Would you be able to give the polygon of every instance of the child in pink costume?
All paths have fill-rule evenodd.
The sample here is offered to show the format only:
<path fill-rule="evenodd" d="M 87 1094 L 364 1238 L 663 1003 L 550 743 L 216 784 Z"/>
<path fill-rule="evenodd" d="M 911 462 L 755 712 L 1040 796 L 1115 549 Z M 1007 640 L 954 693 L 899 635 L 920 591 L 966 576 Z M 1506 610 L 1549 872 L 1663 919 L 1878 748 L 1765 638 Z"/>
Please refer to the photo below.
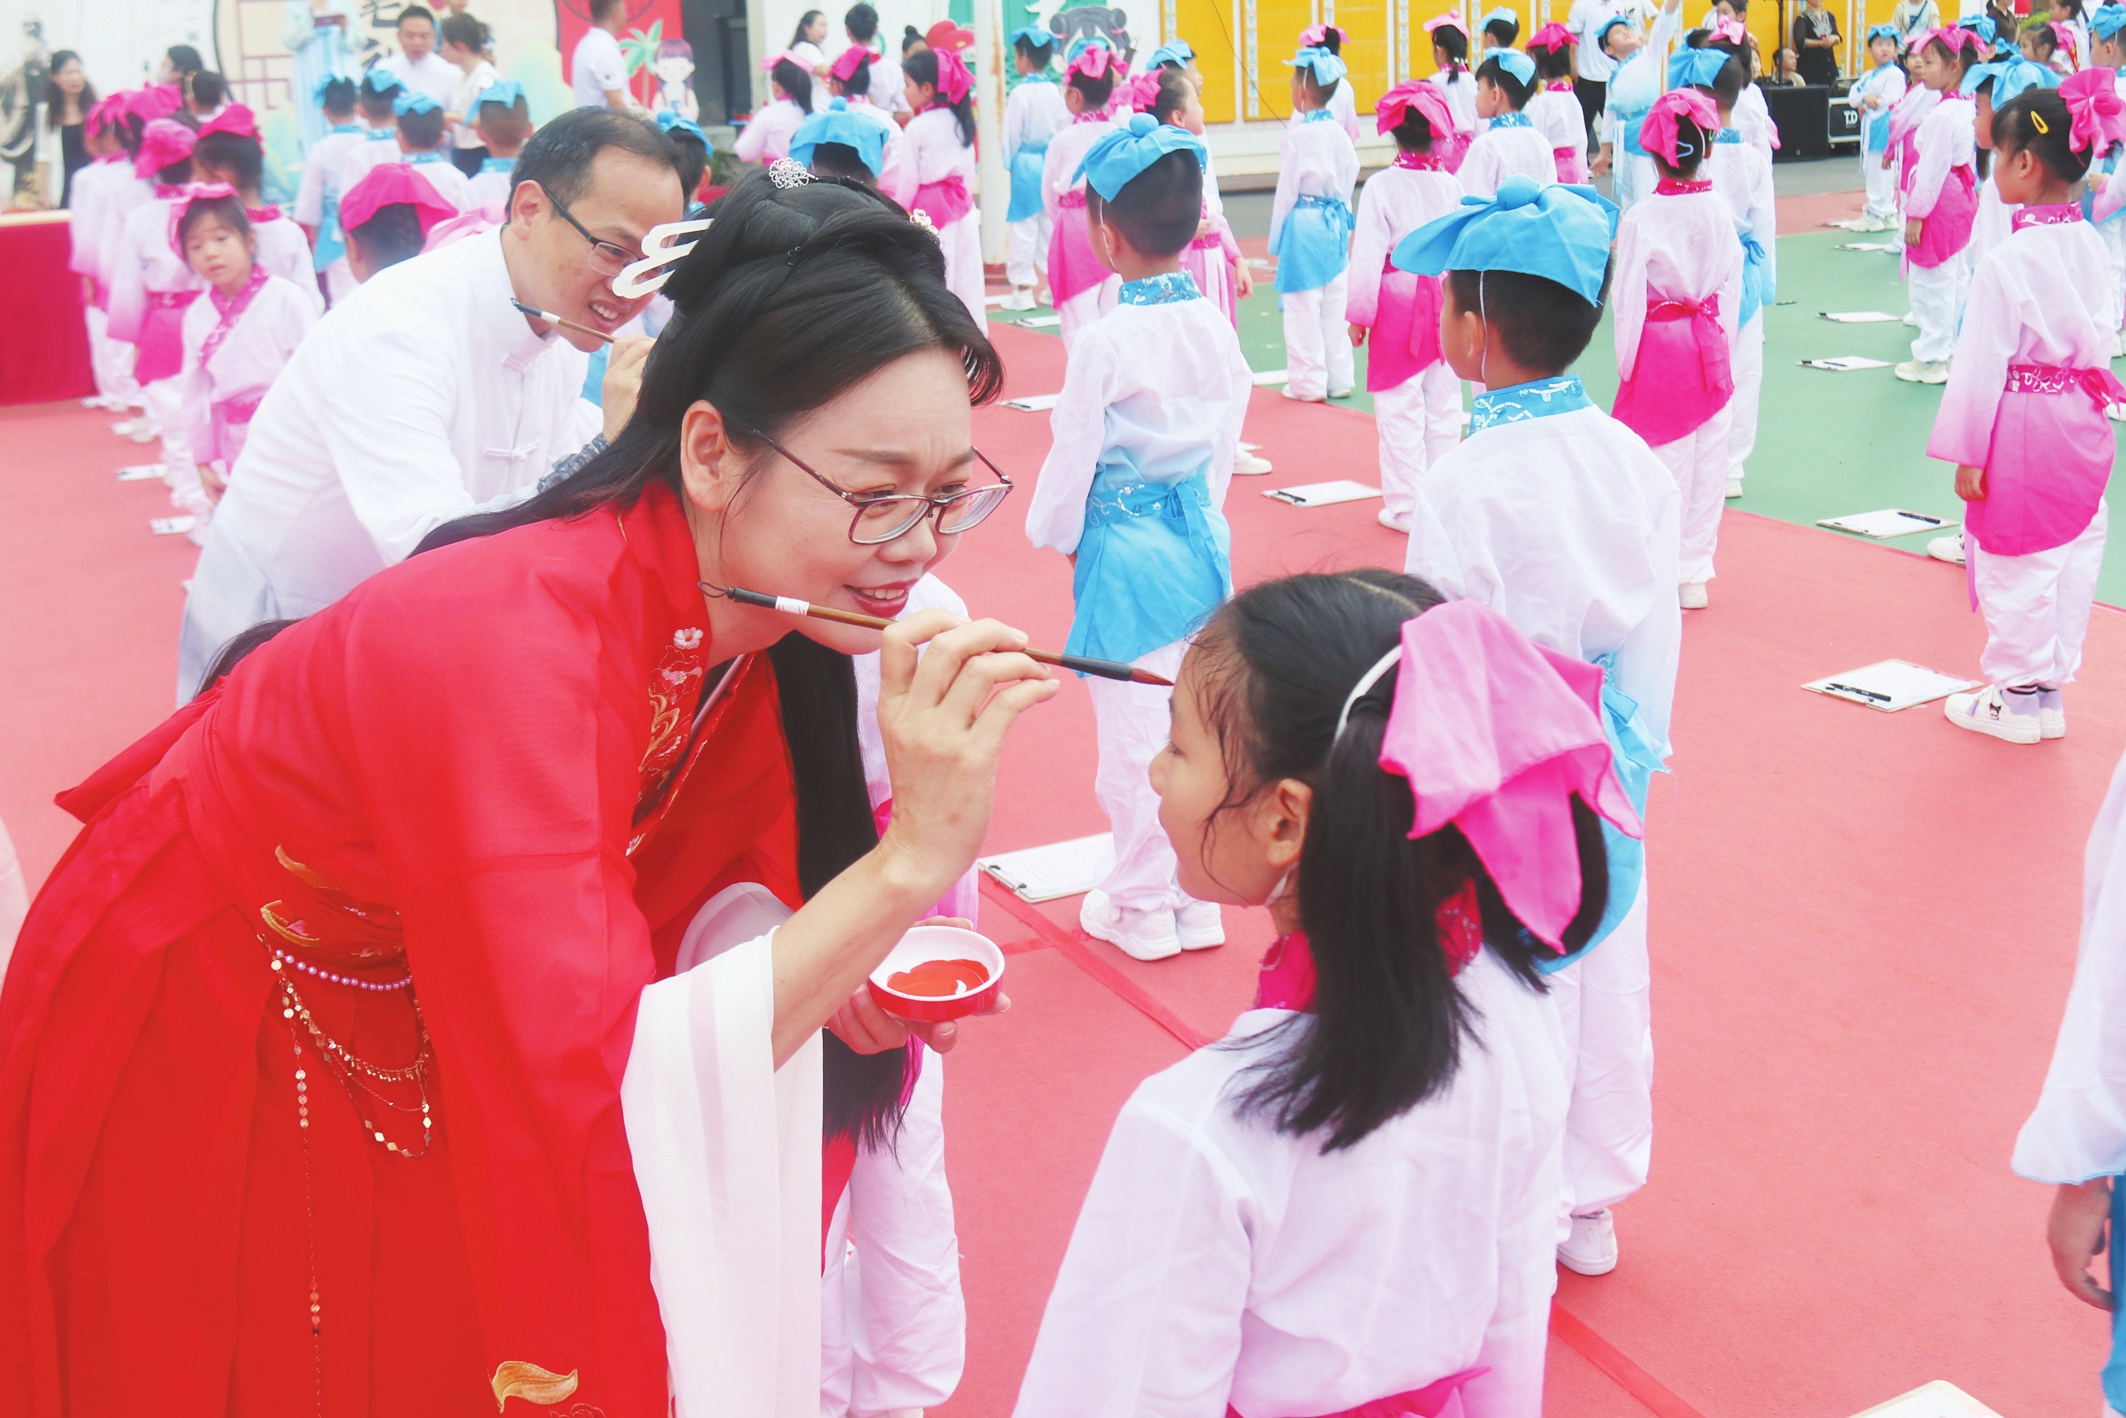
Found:
<path fill-rule="evenodd" d="M 1578 40 L 1564 25 L 1553 22 L 1542 27 L 1529 40 L 1525 49 L 1536 65 L 1542 89 L 1530 98 L 1523 112 L 1551 146 L 1557 182 L 1583 185 L 1588 179 L 1586 118 L 1575 93 L 1573 47 Z"/>
<path fill-rule="evenodd" d="M 107 329 L 110 249 L 127 213 L 134 207 L 153 198 L 153 187 L 133 174 L 131 158 L 124 145 L 132 136 L 125 120 L 127 97 L 119 93 L 100 101 L 86 117 L 85 138 L 93 162 L 76 173 L 70 200 L 70 269 L 85 280 L 84 314 L 98 394 L 94 404 L 121 414 L 139 399 L 139 387 L 133 376 L 133 348 L 109 336 Z"/>
<path fill-rule="evenodd" d="M 906 97 L 915 114 L 902 132 L 900 162 L 887 167 L 880 187 L 912 212 L 921 211 L 936 229 L 945 258 L 947 284 L 966 306 L 979 328 L 986 319 L 986 280 L 981 250 L 980 220 L 969 187 L 976 174 L 972 101 L 973 77 L 956 51 L 935 48 L 910 55 L 903 65 Z"/>
<path fill-rule="evenodd" d="M 1973 597 L 1989 632 L 1980 666 L 1988 687 L 1949 697 L 1944 710 L 1953 724 L 2020 745 L 2065 736 L 2061 691 L 2079 667 L 2104 548 L 2107 514 L 2103 498 L 2115 455 L 2105 407 L 2126 395 L 2108 365 L 2119 321 L 2103 283 L 2085 279 L 2104 260 L 2104 243 L 2070 196 L 2094 160 L 2126 137 L 2126 116 L 2109 71 L 2095 70 L 2071 76 L 2056 90 L 2030 89 L 1999 110 L 1992 126 L 1993 176 L 2005 204 L 2022 204 L 2011 235 L 1990 252 L 1972 279 L 1951 373 L 1927 448 L 1928 455 L 1957 465 L 1957 492 L 1967 502 L 1965 549 Z"/>
<path fill-rule="evenodd" d="M 1389 259 L 1396 245 L 1412 231 L 1459 208 L 1465 190 L 1437 153 L 1455 149 L 1457 131 L 1445 98 L 1436 85 L 1421 81 L 1405 81 L 1390 89 L 1375 106 L 1378 132 L 1394 137 L 1398 151 L 1392 166 L 1376 174 L 1361 190 L 1355 229 L 1346 311 L 1353 346 L 1372 340 L 1367 375 L 1379 435 L 1379 472 L 1384 504 L 1378 519 L 1390 529 L 1409 533 L 1417 483 L 1428 467 L 1461 439 L 1460 383 L 1443 358 L 1439 339 L 1440 278 L 1399 271 Z"/>
<path fill-rule="evenodd" d="M 155 179 L 155 197 L 131 209 L 108 251 L 111 289 L 107 328 L 111 337 L 135 345 L 135 370 L 149 427 L 161 435 L 166 467 L 191 466 L 179 415 L 183 353 L 181 331 L 185 310 L 199 294 L 203 284 L 171 246 L 169 228 L 172 204 L 181 186 L 190 180 L 196 136 L 192 129 L 168 117 L 145 124 L 135 164 L 136 175 Z"/>
<path fill-rule="evenodd" d="M 1745 259 L 1729 206 L 1697 172 L 1721 123 L 1712 99 L 1697 89 L 1676 89 L 1657 99 L 1641 127 L 1641 140 L 1660 171 L 1654 197 L 1626 211 L 1618 229 L 1612 298 L 1620 385 L 1612 415 L 1641 435 L 1675 478 L 1681 495 L 1680 603 L 1686 610 L 1705 607 L 1727 480 L 1733 354 Z"/>
<path fill-rule="evenodd" d="M 1225 215 L 1214 172 L 1206 162 L 1201 224 L 1197 235 L 1181 256 L 1182 269 L 1193 278 L 1201 295 L 1237 326 L 1237 299 L 1252 294 L 1252 275 Z M 1185 69 L 1161 65 L 1129 80 L 1138 110 L 1149 112 L 1160 123 L 1176 126 L 1201 138 L 1204 125 L 1200 91 Z"/>
<path fill-rule="evenodd" d="M 1072 120 L 1052 137 L 1044 165 L 1043 198 L 1053 227 L 1047 265 L 1052 304 L 1061 319 L 1060 331 L 1067 351 L 1079 330 L 1113 308 L 1122 281 L 1098 261 L 1090 244 L 1083 183 L 1072 179 L 1087 152 L 1112 128 L 1106 113 L 1116 84 L 1123 75 L 1119 61 L 1103 42 L 1082 47 L 1066 64 L 1064 98 Z"/>
<path fill-rule="evenodd" d="M 1972 110 L 1960 87 L 1967 66 L 1981 59 L 1977 37 L 1967 30 L 1944 30 L 1932 32 L 1920 46 L 1920 75 L 1925 86 L 1941 96 L 1913 133 L 1914 161 L 1905 202 L 1905 277 L 1918 332 L 1911 359 L 1893 371 L 1906 382 L 1945 383 L 1970 270 L 1967 249 L 1977 208 L 1976 153 Z"/>

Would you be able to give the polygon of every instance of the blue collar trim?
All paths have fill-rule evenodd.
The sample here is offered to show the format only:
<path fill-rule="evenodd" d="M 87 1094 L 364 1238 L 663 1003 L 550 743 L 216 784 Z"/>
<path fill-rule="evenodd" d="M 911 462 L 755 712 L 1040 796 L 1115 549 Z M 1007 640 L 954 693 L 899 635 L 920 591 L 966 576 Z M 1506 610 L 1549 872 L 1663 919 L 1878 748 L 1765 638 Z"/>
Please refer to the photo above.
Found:
<path fill-rule="evenodd" d="M 406 155 L 405 160 L 409 165 L 446 162 L 449 160 L 440 149 Z"/>
<path fill-rule="evenodd" d="M 1549 379 L 1528 382 L 1478 394 L 1473 398 L 1471 434 L 1499 425 L 1524 422 L 1593 407 L 1579 376 L 1567 375 Z"/>
<path fill-rule="evenodd" d="M 1203 298 L 1199 289 L 1188 272 L 1175 271 L 1123 283 L 1118 294 L 1119 303 L 1144 306 L 1172 304 Z"/>
<path fill-rule="evenodd" d="M 1717 131 L 1714 141 L 1718 144 L 1741 144 L 1743 140 L 1740 130 L 1736 128 L 1728 127 Z"/>
<path fill-rule="evenodd" d="M 330 134 L 334 135 L 350 133 L 361 133 L 366 131 L 362 125 L 350 122 L 350 123 L 335 124 L 330 129 Z"/>
<path fill-rule="evenodd" d="M 483 174 L 496 172 L 505 173 L 512 171 L 517 160 L 515 158 L 499 157 L 491 155 L 482 160 L 481 170 Z"/>
<path fill-rule="evenodd" d="M 1489 128 L 1494 129 L 1508 129 L 1532 127 L 1531 121 L 1523 111 L 1512 111 L 1495 116 L 1488 120 Z"/>
<path fill-rule="evenodd" d="M 1333 120 L 1335 115 L 1325 107 L 1306 111 L 1303 121 L 1308 123 Z"/>
<path fill-rule="evenodd" d="M 365 134 L 366 139 L 370 141 L 379 141 L 396 138 L 396 132 L 394 128 L 386 128 L 384 129 L 368 129 Z"/>

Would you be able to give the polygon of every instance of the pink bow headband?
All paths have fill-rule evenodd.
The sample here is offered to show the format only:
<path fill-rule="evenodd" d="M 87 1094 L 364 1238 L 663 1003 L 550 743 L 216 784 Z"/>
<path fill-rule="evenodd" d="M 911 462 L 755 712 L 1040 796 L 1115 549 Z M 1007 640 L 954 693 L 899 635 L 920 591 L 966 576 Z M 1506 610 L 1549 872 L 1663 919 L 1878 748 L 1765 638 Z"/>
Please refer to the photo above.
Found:
<path fill-rule="evenodd" d="M 2116 143 L 2126 142 L 2126 107 L 2117 94 L 2110 70 L 2099 67 L 2080 71 L 2061 80 L 2058 91 L 2068 109 L 2071 121 L 2069 145 L 2076 153 L 2088 151 L 2100 156 Z"/>
<path fill-rule="evenodd" d="M 144 129 L 134 165 L 136 177 L 151 178 L 164 168 L 190 158 L 196 144 L 196 135 L 190 127 L 169 118 L 159 118 L 148 123 Z"/>
<path fill-rule="evenodd" d="M 1716 134 L 1721 126 L 1716 105 L 1708 94 L 1695 88 L 1670 89 L 1655 101 L 1640 127 L 1640 142 L 1648 151 L 1659 155 L 1673 168 L 1680 167 L 1684 156 L 1704 157 L 1703 151 L 1686 152 L 1678 131 L 1678 117 L 1687 117 L 1706 135 Z"/>
<path fill-rule="evenodd" d="M 231 103 L 212 119 L 202 124 L 198 132 L 201 137 L 211 133 L 228 133 L 257 140 L 260 136 L 252 109 L 241 103 Z"/>
<path fill-rule="evenodd" d="M 1921 42 L 1922 48 L 1926 43 L 1941 42 L 1953 56 L 1967 50 L 1975 56 L 1980 52 L 1980 43 L 1976 34 L 1969 30 L 1945 27 L 1932 30 Z"/>
<path fill-rule="evenodd" d="M 228 184 L 217 182 L 191 182 L 180 186 L 170 206 L 168 220 L 168 240 L 181 261 L 186 259 L 181 236 L 182 223 L 196 201 L 224 199 L 236 196 L 235 189 Z"/>
<path fill-rule="evenodd" d="M 973 77 L 958 52 L 951 50 L 931 50 L 936 57 L 938 73 L 937 93 L 947 104 L 955 106 L 963 100 L 971 90 Z"/>
<path fill-rule="evenodd" d="M 1747 28 L 1740 19 L 1732 17 L 1718 22 L 1711 27 L 1711 35 L 1713 39 L 1733 43 L 1739 46 L 1747 47 L 1748 35 Z"/>
<path fill-rule="evenodd" d="M 1577 37 L 1562 24 L 1554 22 L 1542 26 L 1527 42 L 1526 48 L 1552 50 L 1569 47 L 1577 43 Z"/>
<path fill-rule="evenodd" d="M 184 106 L 182 92 L 176 85 L 153 84 L 134 91 L 127 96 L 126 112 L 139 118 L 145 123 L 175 113 Z"/>
<path fill-rule="evenodd" d="M 1159 97 L 1163 69 L 1149 69 L 1130 77 L 1117 87 L 1113 101 L 1116 108 L 1139 112 L 1150 112 Z"/>
<path fill-rule="evenodd" d="M 1095 79 L 1103 78 L 1113 68 L 1117 81 L 1127 74 L 1127 67 L 1113 51 L 1104 45 L 1094 44 L 1087 47 L 1066 64 L 1066 77 L 1081 73 Z"/>
<path fill-rule="evenodd" d="M 835 58 L 829 72 L 837 79 L 845 83 L 851 80 L 858 68 L 874 59 L 869 50 L 860 45 L 852 45 Z"/>
<path fill-rule="evenodd" d="M 85 134 L 91 136 L 121 124 L 128 110 L 129 95 L 122 92 L 109 95 L 97 102 L 85 117 Z"/>
<path fill-rule="evenodd" d="M 1425 80 L 1409 80 L 1392 86 L 1376 104 L 1377 132 L 1388 134 L 1402 122 L 1408 110 L 1414 108 L 1426 119 L 1436 142 L 1453 137 L 1458 131 L 1451 111 L 1439 86 Z"/>
<path fill-rule="evenodd" d="M 1337 26 L 1325 24 L 1315 24 L 1303 29 L 1299 37 L 1300 47 L 1321 46 L 1329 33 L 1333 31 L 1337 37 L 1340 44 L 1348 44 L 1349 34 Z"/>
<path fill-rule="evenodd" d="M 1601 712 L 1602 671 L 1597 666 L 1532 645 L 1504 616 L 1477 601 L 1450 601 L 1404 623 L 1399 647 L 1359 681 L 1344 712 L 1393 665 L 1400 665 L 1381 750 L 1380 767 L 1407 779 L 1414 802 L 1412 840 L 1454 824 L 1467 839 L 1508 907 L 1536 938 L 1562 953 L 1564 932 L 1581 909 L 1582 885 L 1571 801 L 1574 796 L 1630 837 L 1643 836 L 1642 821 L 1614 772 Z"/>
<path fill-rule="evenodd" d="M 1452 29 L 1466 37 L 1467 31 L 1457 14 L 1449 11 L 1424 22 L 1423 28 L 1429 34 L 1441 28 Z"/>
<path fill-rule="evenodd" d="M 809 76 L 811 71 L 807 59 L 789 50 L 767 53 L 760 61 L 760 69 L 765 72 L 771 72 L 779 62 L 788 61 Z"/>

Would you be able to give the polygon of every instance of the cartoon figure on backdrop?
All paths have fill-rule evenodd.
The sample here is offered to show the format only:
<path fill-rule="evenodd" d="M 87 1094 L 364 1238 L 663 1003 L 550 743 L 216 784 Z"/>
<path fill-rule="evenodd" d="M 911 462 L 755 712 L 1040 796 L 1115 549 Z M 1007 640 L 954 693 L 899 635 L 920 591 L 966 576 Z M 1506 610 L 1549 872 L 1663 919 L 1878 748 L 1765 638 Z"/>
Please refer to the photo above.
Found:
<path fill-rule="evenodd" d="M 651 103 L 652 113 L 671 112 L 696 124 L 699 120 L 699 102 L 691 84 L 695 63 L 692 47 L 686 39 L 664 39 L 658 45 L 652 69 L 658 84 Z"/>
<path fill-rule="evenodd" d="M 1058 12 L 1047 23 L 1047 28 L 1065 49 L 1066 57 L 1075 50 L 1079 41 L 1091 40 L 1103 43 L 1117 56 L 1125 73 L 1134 65 L 1135 47 L 1127 31 L 1127 16 L 1121 8 L 1082 6 Z"/>

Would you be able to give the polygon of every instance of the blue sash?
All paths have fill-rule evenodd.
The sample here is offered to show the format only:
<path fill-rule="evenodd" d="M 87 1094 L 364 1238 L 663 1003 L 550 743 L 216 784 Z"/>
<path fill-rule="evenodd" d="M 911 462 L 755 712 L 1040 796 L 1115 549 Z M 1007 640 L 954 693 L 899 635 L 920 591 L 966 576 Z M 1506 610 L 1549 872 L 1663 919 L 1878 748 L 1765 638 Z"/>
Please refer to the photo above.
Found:
<path fill-rule="evenodd" d="M 1612 675 L 1614 655 L 1603 656 L 1594 661 L 1603 671 L 1602 700 L 1605 730 L 1612 751 L 1615 774 L 1643 820 L 1652 773 L 1667 771 L 1664 765 L 1665 747 L 1655 742 L 1636 701 L 1618 688 Z M 1634 904 L 1644 876 L 1644 843 L 1620 831 L 1605 819 L 1601 823 L 1608 873 L 1608 894 L 1604 915 L 1587 944 L 1570 954 L 1538 962 L 1538 970 L 1549 975 L 1574 963 L 1608 938 Z"/>
<path fill-rule="evenodd" d="M 1745 256 L 1740 310 L 1738 314 L 1738 329 L 1759 315 L 1763 307 L 1773 301 L 1775 293 L 1775 280 L 1770 272 L 1768 255 L 1762 243 L 1751 233 L 1741 233 L 1740 240 Z"/>
<path fill-rule="evenodd" d="M 314 252 L 314 269 L 322 271 L 344 255 L 346 250 L 344 236 L 339 219 L 339 195 L 328 188 L 322 200 L 320 222 L 317 230 Z"/>
<path fill-rule="evenodd" d="M 602 383 L 609 362 L 610 346 L 601 346 L 588 360 L 585 380 L 579 396 L 602 409 Z"/>
<path fill-rule="evenodd" d="M 1334 197 L 1310 194 L 1298 196 L 1269 249 L 1278 261 L 1275 284 L 1280 294 L 1308 291 L 1324 287 L 1347 269 L 1352 232 L 1356 221 L 1348 204 Z"/>
<path fill-rule="evenodd" d="M 1039 216 L 1043 209 L 1042 184 L 1048 141 L 1044 140 L 1037 143 L 1030 142 L 1021 145 L 1010 160 L 1010 201 L 1007 212 L 1007 222 L 1018 222 Z"/>
<path fill-rule="evenodd" d="M 1650 107 L 1634 111 L 1620 111 L 1620 126 L 1626 151 L 1632 155 L 1645 157 L 1651 155 L 1641 142 L 1640 129 L 1645 119 L 1650 113 Z"/>
<path fill-rule="evenodd" d="M 2112 1348 L 2100 1375 L 2101 1384 L 2107 1404 L 2116 1412 L 2126 1412 L 2126 1303 L 2114 1309 L 2111 1327 Z M 2126 1276 L 2126 1178 L 2113 1177 L 2110 1224 L 2109 1261 L 2113 1277 Z M 2115 1291 L 2120 1281 L 2115 1279 L 2111 1282 Z"/>
<path fill-rule="evenodd" d="M 1104 452 L 1089 495 L 1073 581 L 1076 611 L 1065 652 L 1127 663 L 1190 635 L 1231 593 L 1229 528 L 1221 512 L 1211 505 L 1204 465 L 1176 482 L 1146 482 L 1126 453 Z"/>

